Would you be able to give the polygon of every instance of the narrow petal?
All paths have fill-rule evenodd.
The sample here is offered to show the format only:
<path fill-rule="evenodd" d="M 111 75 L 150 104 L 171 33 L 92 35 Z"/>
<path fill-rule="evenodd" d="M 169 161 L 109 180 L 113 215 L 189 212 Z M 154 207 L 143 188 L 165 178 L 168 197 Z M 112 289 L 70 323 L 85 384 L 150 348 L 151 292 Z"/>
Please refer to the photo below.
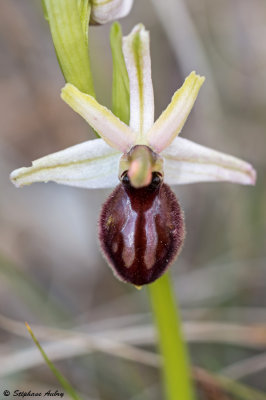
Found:
<path fill-rule="evenodd" d="M 130 83 L 130 127 L 136 132 L 140 132 L 140 138 L 144 139 L 139 144 L 145 144 L 145 138 L 144 134 L 151 128 L 154 122 L 154 101 L 153 88 L 151 76 L 151 64 L 149 42 L 149 34 L 143 25 L 139 23 L 132 31 L 129 35 L 123 38 L 123 50 Z"/>
<path fill-rule="evenodd" d="M 165 182 L 169 184 L 184 184 L 208 181 L 225 181 L 237 183 L 245 185 L 254 185 L 256 180 L 256 172 L 250 164 L 240 159 L 211 149 L 200 145 L 183 138 L 176 138 L 168 148 L 164 150 L 161 154 L 164 158 L 165 178 Z"/>
<path fill-rule="evenodd" d="M 85 188 L 102 188 L 113 187 L 119 183 L 118 176 L 118 165 L 121 154 L 111 148 L 101 139 L 95 139 L 68 148 L 62 151 L 57 152 L 41 158 L 33 162 L 31 167 L 18 169 L 12 172 L 10 176 L 12 182 L 18 187 L 31 184 L 37 182 L 44 182 L 53 181 L 57 183 Z"/>
<path fill-rule="evenodd" d="M 181 131 L 192 108 L 197 97 L 199 90 L 205 79 L 205 78 L 198 75 L 193 71 L 186 79 L 182 87 L 178 90 L 175 93 L 170 104 L 157 120 L 147 134 L 148 144 L 158 153 L 165 149 Z"/>
<path fill-rule="evenodd" d="M 101 105 L 91 96 L 81 92 L 77 88 L 71 84 L 66 84 L 62 91 L 61 97 L 70 107 L 84 118 L 98 133 L 109 145 L 122 152 L 126 152 L 131 148 L 135 141 L 136 135 L 128 126 L 121 121 L 109 110 L 105 107 Z"/>
<path fill-rule="evenodd" d="M 91 0 L 92 10 L 92 22 L 100 24 L 104 24 L 110 21 L 118 19 L 124 17 L 129 13 L 131 9 L 133 4 L 133 0 Z"/>

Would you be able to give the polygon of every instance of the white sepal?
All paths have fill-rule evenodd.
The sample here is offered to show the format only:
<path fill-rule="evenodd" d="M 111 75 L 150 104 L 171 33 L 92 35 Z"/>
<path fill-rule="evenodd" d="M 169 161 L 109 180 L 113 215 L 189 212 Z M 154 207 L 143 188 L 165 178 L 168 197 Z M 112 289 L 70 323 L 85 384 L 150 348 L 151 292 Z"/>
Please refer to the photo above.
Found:
<path fill-rule="evenodd" d="M 150 44 L 149 33 L 142 24 L 138 24 L 129 35 L 123 38 L 123 50 L 130 83 L 130 126 L 134 131 L 139 133 L 140 137 L 139 144 L 145 144 L 146 141 L 145 134 L 152 126 L 154 122 L 154 98 L 151 74 Z"/>
<path fill-rule="evenodd" d="M 169 184 L 184 184 L 208 181 L 225 181 L 247 185 L 254 185 L 256 181 L 256 172 L 250 164 L 240 159 L 211 149 L 200 145 L 186 139 L 177 137 L 161 154 L 164 158 L 164 174 L 165 182 Z"/>
<path fill-rule="evenodd" d="M 159 153 L 167 147 L 181 131 L 192 108 L 197 97 L 199 90 L 205 79 L 205 78 L 198 75 L 193 71 L 186 79 L 181 88 L 176 91 L 169 105 L 157 120 L 147 134 L 148 145 L 152 147 L 155 152 Z"/>
<path fill-rule="evenodd" d="M 105 107 L 101 105 L 91 96 L 80 91 L 73 85 L 68 83 L 62 90 L 61 97 L 69 106 L 86 120 L 98 133 L 105 141 L 109 145 L 122 152 L 127 152 L 133 145 L 136 139 L 136 134 L 109 110 Z"/>
<path fill-rule="evenodd" d="M 94 23 L 103 24 L 110 22 L 110 21 L 125 17 L 130 11 L 132 7 L 134 0 L 91 0 L 91 17 Z"/>
<path fill-rule="evenodd" d="M 18 169 L 12 172 L 10 176 L 12 182 L 18 187 L 31 184 L 37 182 L 45 182 L 52 181 L 57 183 L 85 188 L 106 188 L 113 187 L 119 183 L 118 176 L 118 165 L 121 154 L 109 146 L 101 139 L 94 139 L 68 148 L 41 158 L 33 162 L 31 167 Z"/>

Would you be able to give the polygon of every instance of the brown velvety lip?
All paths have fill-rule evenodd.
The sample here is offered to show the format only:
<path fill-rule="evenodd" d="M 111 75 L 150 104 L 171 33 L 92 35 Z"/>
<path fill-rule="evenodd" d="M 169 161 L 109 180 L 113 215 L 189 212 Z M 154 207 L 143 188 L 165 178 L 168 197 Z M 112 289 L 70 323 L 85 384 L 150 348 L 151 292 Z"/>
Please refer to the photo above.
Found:
<path fill-rule="evenodd" d="M 151 283 L 160 277 L 167 269 L 181 250 L 185 235 L 185 228 L 182 210 L 176 197 L 168 185 L 164 184 L 155 171 L 151 184 L 143 188 L 134 189 L 126 178 L 117 186 L 103 205 L 99 222 L 99 238 L 103 253 L 109 265 L 118 279 L 139 286 Z"/>

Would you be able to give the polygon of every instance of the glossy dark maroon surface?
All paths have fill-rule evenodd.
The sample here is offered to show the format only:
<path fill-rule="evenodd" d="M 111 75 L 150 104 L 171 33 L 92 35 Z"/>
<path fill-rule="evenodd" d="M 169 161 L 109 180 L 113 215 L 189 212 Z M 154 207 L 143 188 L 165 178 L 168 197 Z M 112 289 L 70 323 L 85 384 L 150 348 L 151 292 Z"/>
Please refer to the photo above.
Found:
<path fill-rule="evenodd" d="M 115 275 L 120 279 L 138 286 L 150 283 L 160 277 L 174 259 L 181 249 L 184 240 L 185 230 L 182 210 L 174 194 L 169 187 L 160 180 L 157 175 L 153 172 L 153 181 L 149 186 L 138 189 L 133 188 L 126 176 L 123 180 L 122 184 L 118 185 L 103 206 L 100 218 L 99 229 L 99 237 L 104 254 Z"/>

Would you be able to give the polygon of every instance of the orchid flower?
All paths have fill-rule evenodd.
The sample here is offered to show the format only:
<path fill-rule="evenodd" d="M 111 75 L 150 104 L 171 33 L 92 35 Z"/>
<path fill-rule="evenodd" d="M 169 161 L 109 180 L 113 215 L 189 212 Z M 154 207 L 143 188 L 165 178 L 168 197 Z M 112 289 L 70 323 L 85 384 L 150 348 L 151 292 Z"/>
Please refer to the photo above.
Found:
<path fill-rule="evenodd" d="M 116 275 L 121 279 L 139 286 L 154 281 L 165 271 L 181 249 L 185 233 L 183 214 L 177 199 L 167 184 L 185 184 L 208 181 L 225 181 L 249 185 L 255 185 L 256 173 L 250 164 L 235 157 L 210 149 L 178 136 L 193 106 L 204 78 L 193 72 L 187 77 L 182 87 L 176 91 L 168 107 L 154 123 L 154 102 L 149 44 L 149 34 L 141 24 L 136 26 L 128 36 L 123 38 L 123 51 L 130 83 L 130 122 L 128 126 L 105 107 L 101 105 L 91 96 L 83 93 L 71 84 L 66 84 L 62 91 L 62 99 L 88 122 L 97 131 L 101 138 L 79 144 L 34 161 L 31 167 L 17 169 L 11 173 L 11 181 L 19 187 L 33 183 L 53 181 L 58 183 L 86 188 L 108 188 L 118 185 L 103 207 L 100 222 L 100 239 L 105 257 Z"/>
<path fill-rule="evenodd" d="M 129 13 L 132 7 L 134 0 L 91 0 L 91 18 L 90 23 L 95 24 L 104 24 L 111 21 L 124 17 Z"/>

